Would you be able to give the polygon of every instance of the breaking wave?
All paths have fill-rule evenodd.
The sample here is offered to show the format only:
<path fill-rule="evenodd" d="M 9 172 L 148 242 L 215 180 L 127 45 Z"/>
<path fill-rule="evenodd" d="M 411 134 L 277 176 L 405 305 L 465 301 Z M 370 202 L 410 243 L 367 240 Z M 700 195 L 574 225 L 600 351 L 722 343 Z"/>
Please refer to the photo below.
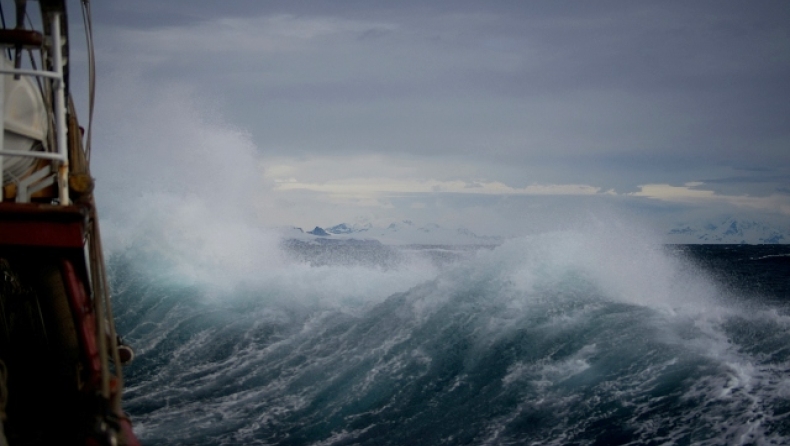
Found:
<path fill-rule="evenodd" d="M 111 256 L 119 328 L 138 351 L 138 359 L 128 370 L 127 408 L 144 443 L 209 444 L 779 444 L 790 442 L 790 385 L 784 377 L 790 370 L 790 318 L 787 307 L 762 301 L 759 296 L 737 299 L 693 261 L 664 247 L 582 232 L 562 232 L 511 240 L 498 247 L 470 252 L 448 265 L 437 264 L 411 250 L 395 264 L 311 264 L 276 242 L 244 279 L 225 280 L 229 267 L 207 266 L 196 256 L 153 266 L 145 249 L 127 249 Z"/>
<path fill-rule="evenodd" d="M 126 370 L 128 390 L 125 405 L 144 444 L 260 445 L 553 444 L 790 444 L 790 322 L 786 268 L 772 277 L 783 284 L 726 274 L 738 266 L 725 251 L 718 251 L 719 274 L 687 253 L 660 246 L 646 236 L 612 224 L 509 240 L 497 248 L 471 250 L 336 246 L 314 253 L 256 225 L 256 212 L 277 210 L 260 180 L 259 158 L 247 135 L 200 111 L 177 85 L 158 89 L 122 79 L 104 93 L 108 100 L 97 119 L 97 145 L 105 148 L 94 159 L 119 332 L 137 349 L 138 357 Z M 749 255 L 744 262 L 786 262 L 787 251 Z"/>

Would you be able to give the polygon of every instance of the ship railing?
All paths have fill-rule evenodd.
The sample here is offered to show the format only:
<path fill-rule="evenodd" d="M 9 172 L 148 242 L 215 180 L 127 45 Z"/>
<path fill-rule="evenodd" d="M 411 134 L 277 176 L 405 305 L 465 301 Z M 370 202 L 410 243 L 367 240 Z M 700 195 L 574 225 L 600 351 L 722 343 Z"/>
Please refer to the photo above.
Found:
<path fill-rule="evenodd" d="M 51 19 L 51 52 L 53 71 L 0 67 L 0 75 L 30 76 L 48 79 L 52 82 L 54 93 L 54 112 L 55 150 L 51 152 L 4 150 L 4 137 L 0 137 L 0 188 L 4 184 L 3 163 L 4 158 L 9 156 L 28 157 L 55 161 L 58 165 L 57 174 L 49 175 L 48 171 L 43 169 L 18 182 L 16 202 L 28 202 L 31 194 L 49 185 L 56 177 L 58 186 L 58 202 L 62 205 L 70 204 L 68 189 L 69 162 L 67 142 L 67 134 L 64 67 L 61 32 L 61 13 L 53 13 Z M 6 38 L 0 33 L 0 46 L 18 46 L 25 43 L 25 36 L 41 36 L 34 31 L 5 30 L 10 38 Z M 0 84 L 0 136 L 5 134 L 5 86 L 3 80 Z M 34 46 L 39 43 L 35 37 L 27 40 Z M 0 193 L 0 203 L 4 198 L 4 193 Z"/>

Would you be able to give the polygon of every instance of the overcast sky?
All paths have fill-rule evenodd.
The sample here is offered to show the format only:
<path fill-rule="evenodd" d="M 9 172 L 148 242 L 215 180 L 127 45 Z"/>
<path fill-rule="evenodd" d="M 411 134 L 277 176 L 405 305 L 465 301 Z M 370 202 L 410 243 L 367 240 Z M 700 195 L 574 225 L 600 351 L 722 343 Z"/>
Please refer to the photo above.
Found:
<path fill-rule="evenodd" d="M 785 1 L 440 1 L 414 1 L 98 0 L 92 3 L 98 66 L 95 177 L 116 193 L 133 189 L 197 195 L 224 202 L 252 202 L 262 224 L 307 226 L 370 222 L 378 224 L 404 219 L 515 234 L 529 224 L 548 226 L 601 211 L 634 216 L 663 226 L 686 220 L 742 215 L 788 224 L 790 217 L 790 5 Z M 77 64 L 85 54 L 72 55 Z"/>

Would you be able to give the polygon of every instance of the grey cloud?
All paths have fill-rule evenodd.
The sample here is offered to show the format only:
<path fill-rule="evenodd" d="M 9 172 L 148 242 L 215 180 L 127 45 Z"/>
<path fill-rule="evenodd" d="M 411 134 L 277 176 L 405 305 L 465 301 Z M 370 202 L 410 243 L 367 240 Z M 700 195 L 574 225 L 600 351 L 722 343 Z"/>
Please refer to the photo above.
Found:
<path fill-rule="evenodd" d="M 790 163 L 790 30 L 790 10 L 782 2 L 694 1 L 631 2 L 381 1 L 154 1 L 124 2 L 117 0 L 94 5 L 101 76 L 124 70 L 137 70 L 143 84 L 177 84 L 221 105 L 229 122 L 249 131 L 258 149 L 267 156 L 357 155 L 384 154 L 418 161 L 422 158 L 445 159 L 449 171 L 462 162 L 480 166 L 480 178 L 504 181 L 515 188 L 538 183 L 572 182 L 631 192 L 640 184 L 704 181 L 717 191 L 767 194 L 788 184 L 785 174 L 738 175 L 732 168 L 761 169 Z M 280 17 L 283 28 L 312 21 L 336 26 L 336 32 L 301 40 L 267 34 L 272 18 Z M 219 34 L 223 20 L 249 27 Z"/>

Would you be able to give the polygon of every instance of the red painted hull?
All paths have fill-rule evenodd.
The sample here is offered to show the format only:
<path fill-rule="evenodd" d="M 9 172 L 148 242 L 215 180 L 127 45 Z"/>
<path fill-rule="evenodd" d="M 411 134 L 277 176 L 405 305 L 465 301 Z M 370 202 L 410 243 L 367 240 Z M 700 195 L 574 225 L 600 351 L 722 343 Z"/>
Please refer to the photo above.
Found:
<path fill-rule="evenodd" d="M 92 431 L 91 423 L 77 421 L 87 419 L 109 419 L 119 444 L 138 445 L 138 441 L 132 432 L 130 420 L 122 413 L 113 413 L 107 400 L 99 397 L 102 386 L 102 359 L 96 312 L 93 300 L 85 246 L 89 213 L 87 209 L 76 206 L 58 206 L 39 204 L 0 203 L 0 260 L 19 269 L 20 275 L 35 292 L 35 299 L 41 313 L 41 323 L 49 344 L 63 346 L 62 350 L 73 350 L 73 366 L 80 372 L 74 375 L 78 384 L 72 389 L 64 389 L 62 384 L 43 383 L 43 387 L 51 386 L 55 391 L 48 392 L 61 400 L 74 399 L 73 406 L 81 414 L 68 419 L 59 428 L 74 430 L 64 438 L 86 444 L 108 444 L 107 432 Z M 18 351 L 28 348 L 34 352 L 42 350 L 32 340 L 29 347 L 19 347 L 22 332 L 18 329 L 0 351 L 0 355 L 9 365 L 9 405 L 6 426 L 10 445 L 14 439 L 22 443 L 28 423 L 25 418 L 32 409 L 13 399 L 18 394 L 37 393 L 30 381 L 15 377 L 14 373 L 28 373 L 32 367 Z M 2 320 L 7 332 L 17 316 L 7 314 L 3 309 Z M 120 383 L 110 375 L 110 393 L 121 392 Z M 73 402 L 56 400 L 55 407 L 71 407 Z M 68 375 L 74 371 L 67 367 L 64 371 L 52 370 L 53 375 Z M 55 352 L 59 363 L 69 363 L 60 356 L 69 357 L 67 353 Z M 37 433 L 45 442 L 52 439 L 45 434 Z M 47 380 L 47 375 L 42 372 L 40 380 Z M 35 271 L 39 265 L 45 272 Z M 112 345 L 108 337 L 104 344 Z M 15 383 L 19 383 L 20 390 L 14 388 Z M 47 282 L 45 287 L 37 282 Z"/>

